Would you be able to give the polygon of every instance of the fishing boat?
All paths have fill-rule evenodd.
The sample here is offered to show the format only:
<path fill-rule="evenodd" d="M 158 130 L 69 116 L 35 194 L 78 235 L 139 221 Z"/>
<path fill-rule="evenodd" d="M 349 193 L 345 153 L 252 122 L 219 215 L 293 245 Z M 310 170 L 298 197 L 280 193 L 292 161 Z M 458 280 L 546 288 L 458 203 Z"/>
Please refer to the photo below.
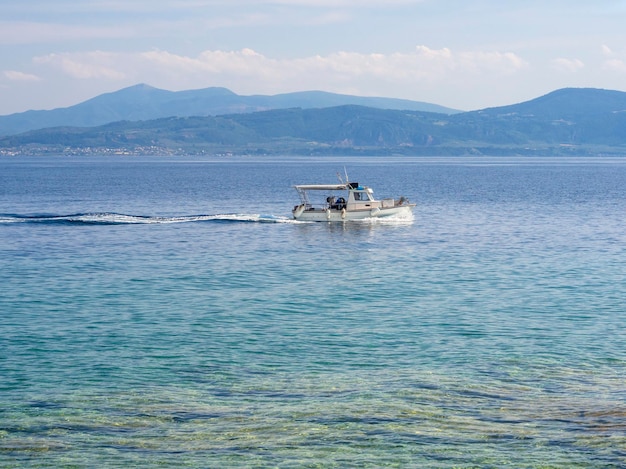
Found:
<path fill-rule="evenodd" d="M 344 221 L 395 216 L 400 217 L 410 215 L 415 205 L 402 196 L 398 199 L 390 198 L 376 200 L 370 187 L 362 186 L 357 182 L 341 182 L 340 184 L 320 185 L 298 185 L 294 186 L 300 197 L 301 203 L 293 208 L 292 212 L 294 219 L 302 221 Z"/>

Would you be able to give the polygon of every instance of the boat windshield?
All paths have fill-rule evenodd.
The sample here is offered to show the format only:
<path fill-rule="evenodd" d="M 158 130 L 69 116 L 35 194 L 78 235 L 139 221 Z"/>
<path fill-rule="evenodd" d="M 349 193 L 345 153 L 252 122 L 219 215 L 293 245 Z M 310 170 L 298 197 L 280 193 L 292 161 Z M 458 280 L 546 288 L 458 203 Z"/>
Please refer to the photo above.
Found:
<path fill-rule="evenodd" d="M 371 196 L 368 192 L 364 191 L 355 191 L 354 194 L 354 200 L 357 201 L 369 201 L 373 200 Z"/>

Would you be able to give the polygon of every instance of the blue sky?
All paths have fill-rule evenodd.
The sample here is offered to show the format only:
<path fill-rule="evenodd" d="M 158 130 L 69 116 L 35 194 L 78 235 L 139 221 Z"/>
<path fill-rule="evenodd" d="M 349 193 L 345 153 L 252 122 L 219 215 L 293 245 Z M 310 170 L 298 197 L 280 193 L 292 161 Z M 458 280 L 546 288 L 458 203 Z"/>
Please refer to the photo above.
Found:
<path fill-rule="evenodd" d="M 430 102 L 462 110 L 471 110 L 521 102 L 563 87 L 593 87 L 626 91 L 626 0 L 273 0 L 25 0 L 12 2 L 0 1 L 0 115 L 34 109 L 48 109 L 72 105 L 98 95 L 142 82 L 168 91 L 221 86 L 240 94 L 273 94 L 310 89 L 367 96 L 395 97 Z"/>

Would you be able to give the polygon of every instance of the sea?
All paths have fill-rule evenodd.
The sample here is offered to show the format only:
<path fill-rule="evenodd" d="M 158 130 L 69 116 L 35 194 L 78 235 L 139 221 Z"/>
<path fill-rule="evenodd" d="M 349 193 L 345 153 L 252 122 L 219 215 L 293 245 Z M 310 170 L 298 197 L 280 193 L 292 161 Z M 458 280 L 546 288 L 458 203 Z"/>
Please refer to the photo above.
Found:
<path fill-rule="evenodd" d="M 382 157 L 84 157 L 48 156 L 0 158 L 0 467 L 379 468 L 611 468 L 626 467 L 626 158 Z M 348 173 L 349 179 L 374 188 L 377 198 L 404 196 L 417 205 L 412 217 L 329 223 L 293 221 L 290 210 L 300 202 L 294 184 L 336 183 Z"/>

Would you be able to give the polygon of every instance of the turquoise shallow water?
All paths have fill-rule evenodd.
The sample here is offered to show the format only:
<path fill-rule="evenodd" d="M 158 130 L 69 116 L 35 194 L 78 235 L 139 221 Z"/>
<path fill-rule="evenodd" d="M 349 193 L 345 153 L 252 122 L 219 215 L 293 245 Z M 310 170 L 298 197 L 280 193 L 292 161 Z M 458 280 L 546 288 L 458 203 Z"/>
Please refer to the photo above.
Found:
<path fill-rule="evenodd" d="M 621 467 L 626 466 L 626 277 L 626 160 L 462 160 L 325 159 L 196 161 L 158 159 L 50 159 L 0 160 L 0 467 L 190 466 L 195 467 Z M 291 222 L 288 211 L 298 200 L 292 184 L 333 182 L 345 163 L 352 178 L 374 187 L 377 196 L 405 195 L 418 204 L 414 219 L 336 224 Z"/>

